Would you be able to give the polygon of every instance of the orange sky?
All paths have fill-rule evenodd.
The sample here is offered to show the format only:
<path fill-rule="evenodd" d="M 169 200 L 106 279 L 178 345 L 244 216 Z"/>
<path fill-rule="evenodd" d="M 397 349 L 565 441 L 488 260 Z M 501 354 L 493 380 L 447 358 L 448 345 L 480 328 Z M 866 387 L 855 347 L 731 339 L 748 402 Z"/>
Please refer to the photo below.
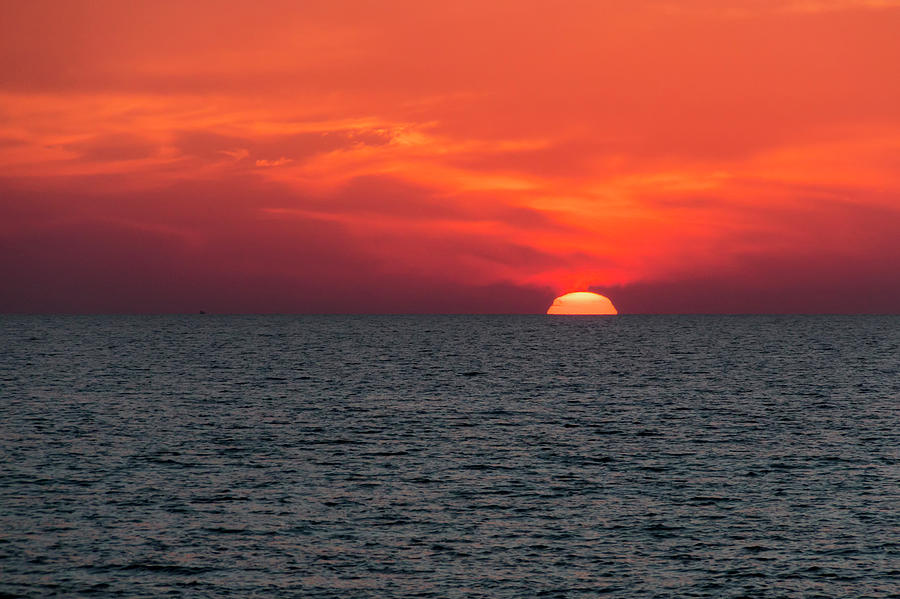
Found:
<path fill-rule="evenodd" d="M 589 288 L 610 296 L 621 312 L 900 312 L 900 0 L 474 1 L 68 1 L 4 0 L 0 10 L 0 311 L 127 312 L 544 312 L 555 294 Z"/>

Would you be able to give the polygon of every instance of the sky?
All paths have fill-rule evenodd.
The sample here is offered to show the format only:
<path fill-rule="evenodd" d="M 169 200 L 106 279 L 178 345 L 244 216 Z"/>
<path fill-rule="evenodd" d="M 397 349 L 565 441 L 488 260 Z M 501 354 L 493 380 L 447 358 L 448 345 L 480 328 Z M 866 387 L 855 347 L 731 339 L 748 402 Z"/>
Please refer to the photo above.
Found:
<path fill-rule="evenodd" d="M 542 313 L 562 293 L 588 289 L 611 297 L 620 313 L 900 313 L 900 0 L 632 0 L 280 1 L 0 0 L 0 312 Z"/>

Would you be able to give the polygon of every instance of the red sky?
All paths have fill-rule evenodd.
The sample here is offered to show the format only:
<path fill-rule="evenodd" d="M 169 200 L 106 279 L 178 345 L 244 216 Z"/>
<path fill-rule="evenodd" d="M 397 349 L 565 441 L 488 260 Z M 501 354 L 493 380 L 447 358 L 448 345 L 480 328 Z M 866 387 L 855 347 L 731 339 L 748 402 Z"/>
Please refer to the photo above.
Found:
<path fill-rule="evenodd" d="M 900 0 L 474 1 L 77 1 L 4 0 L 0 5 L 0 312 L 544 312 L 556 294 L 587 288 L 608 295 L 622 312 L 900 312 Z"/>

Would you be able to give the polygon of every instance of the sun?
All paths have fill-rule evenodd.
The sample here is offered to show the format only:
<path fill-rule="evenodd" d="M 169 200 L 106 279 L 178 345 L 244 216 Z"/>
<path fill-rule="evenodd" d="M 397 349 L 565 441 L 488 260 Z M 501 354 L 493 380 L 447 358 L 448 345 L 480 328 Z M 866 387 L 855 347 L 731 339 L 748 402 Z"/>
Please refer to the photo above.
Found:
<path fill-rule="evenodd" d="M 562 295 L 556 298 L 548 309 L 546 314 L 557 315 L 614 315 L 619 314 L 617 310 L 609 299 L 602 295 L 590 292 L 574 292 Z"/>

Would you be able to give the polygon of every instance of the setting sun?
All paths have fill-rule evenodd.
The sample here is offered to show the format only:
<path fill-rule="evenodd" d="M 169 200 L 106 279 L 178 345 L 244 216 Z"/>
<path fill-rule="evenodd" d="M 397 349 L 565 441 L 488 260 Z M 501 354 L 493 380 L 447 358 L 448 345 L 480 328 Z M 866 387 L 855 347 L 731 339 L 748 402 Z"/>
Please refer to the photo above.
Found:
<path fill-rule="evenodd" d="M 616 315 L 618 312 L 610 300 L 606 297 L 602 295 L 590 292 L 573 292 L 557 297 L 547 311 L 547 314 L 556 315 Z"/>

